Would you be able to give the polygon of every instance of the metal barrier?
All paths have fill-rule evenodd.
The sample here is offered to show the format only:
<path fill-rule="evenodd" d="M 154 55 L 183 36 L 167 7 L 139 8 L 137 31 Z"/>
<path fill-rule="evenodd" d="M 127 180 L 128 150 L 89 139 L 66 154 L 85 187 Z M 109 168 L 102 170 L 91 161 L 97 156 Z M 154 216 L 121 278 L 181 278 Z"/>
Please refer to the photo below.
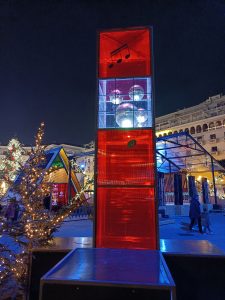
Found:
<path fill-rule="evenodd" d="M 89 217 L 93 216 L 94 208 L 95 207 L 91 206 L 82 205 L 76 209 L 73 214 L 74 217 Z"/>

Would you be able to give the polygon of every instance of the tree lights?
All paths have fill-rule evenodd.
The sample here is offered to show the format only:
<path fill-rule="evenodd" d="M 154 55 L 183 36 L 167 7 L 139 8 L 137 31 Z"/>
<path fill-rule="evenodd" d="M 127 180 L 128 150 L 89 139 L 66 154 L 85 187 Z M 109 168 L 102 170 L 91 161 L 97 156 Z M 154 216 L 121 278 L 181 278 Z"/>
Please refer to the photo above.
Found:
<path fill-rule="evenodd" d="M 4 157 L 0 162 L 0 175 L 1 179 L 0 190 L 0 195 L 2 195 L 3 196 L 6 192 L 8 188 L 7 182 L 8 180 L 13 181 L 18 173 L 22 164 L 23 164 L 23 160 L 22 156 L 24 151 L 20 142 L 16 138 L 12 138 L 8 143 L 6 152 L 4 153 Z"/>
<path fill-rule="evenodd" d="M 51 192 L 53 182 L 49 181 L 50 176 L 48 176 L 58 168 L 45 169 L 44 166 L 46 158 L 45 147 L 42 143 L 44 134 L 44 123 L 41 124 L 35 137 L 35 145 L 32 149 L 30 157 L 27 161 L 21 168 L 20 172 L 15 181 L 8 180 L 11 192 L 17 194 L 17 201 L 20 207 L 21 214 L 19 219 L 9 223 L 3 216 L 0 216 L 0 234 L 8 235 L 13 241 L 16 252 L 0 244 L 0 282 L 8 284 L 7 277 L 16 282 L 14 290 L 22 288 L 23 293 L 26 293 L 27 282 L 28 278 L 29 260 L 29 251 L 33 248 L 48 245 L 52 238 L 53 234 L 59 227 L 66 217 L 73 213 L 75 209 L 85 202 L 87 198 L 83 197 L 86 190 L 92 182 L 87 179 L 85 184 L 72 200 L 70 204 L 55 212 L 45 209 L 43 201 L 46 195 Z"/>

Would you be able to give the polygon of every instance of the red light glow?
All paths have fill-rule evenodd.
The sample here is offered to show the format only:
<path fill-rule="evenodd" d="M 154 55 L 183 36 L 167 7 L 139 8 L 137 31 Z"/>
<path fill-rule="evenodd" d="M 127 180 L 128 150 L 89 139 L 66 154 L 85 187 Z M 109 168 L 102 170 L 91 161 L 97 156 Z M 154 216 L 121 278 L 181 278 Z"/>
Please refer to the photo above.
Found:
<path fill-rule="evenodd" d="M 135 30 L 100 32 L 100 41 L 99 50 L 100 54 L 99 65 L 99 78 L 130 77 L 132 73 L 132 77 L 145 76 L 151 76 L 150 51 L 150 32 L 148 28 L 143 29 L 139 29 Z"/>

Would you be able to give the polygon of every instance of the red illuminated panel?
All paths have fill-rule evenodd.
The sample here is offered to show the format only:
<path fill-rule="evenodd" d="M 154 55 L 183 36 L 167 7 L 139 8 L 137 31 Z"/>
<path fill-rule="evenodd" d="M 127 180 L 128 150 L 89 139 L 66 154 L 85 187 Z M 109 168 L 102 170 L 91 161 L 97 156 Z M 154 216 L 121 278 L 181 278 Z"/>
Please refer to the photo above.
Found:
<path fill-rule="evenodd" d="M 150 44 L 150 29 L 145 28 L 143 29 L 127 30 L 123 30 L 104 32 L 100 32 L 99 51 L 99 78 L 131 77 L 144 76 L 151 76 L 151 72 L 150 53 L 151 49 Z"/>
<path fill-rule="evenodd" d="M 60 206 L 67 205 L 68 201 L 68 184 L 66 183 L 56 183 L 58 184 L 53 184 L 52 197 L 52 204 L 53 206 L 56 205 Z"/>
<path fill-rule="evenodd" d="M 156 223 L 154 193 L 154 188 L 109 188 L 99 187 L 97 190 L 97 207 L 96 230 L 96 247 L 111 248 L 147 249 L 153 250 L 156 249 Z"/>
<path fill-rule="evenodd" d="M 68 203 L 68 184 L 66 183 L 57 183 L 53 184 L 53 185 L 51 197 L 52 204 L 53 206 L 55 205 L 60 206 L 67 205 Z M 75 196 L 76 194 L 74 189 L 71 185 L 70 192 L 70 194 L 71 198 Z"/>
<path fill-rule="evenodd" d="M 153 186 L 155 181 L 154 176 L 154 147 L 152 139 L 153 131 L 150 129 L 137 129 L 133 130 L 98 130 L 98 147 L 97 162 L 98 168 L 97 183 L 98 185 L 129 186 Z"/>

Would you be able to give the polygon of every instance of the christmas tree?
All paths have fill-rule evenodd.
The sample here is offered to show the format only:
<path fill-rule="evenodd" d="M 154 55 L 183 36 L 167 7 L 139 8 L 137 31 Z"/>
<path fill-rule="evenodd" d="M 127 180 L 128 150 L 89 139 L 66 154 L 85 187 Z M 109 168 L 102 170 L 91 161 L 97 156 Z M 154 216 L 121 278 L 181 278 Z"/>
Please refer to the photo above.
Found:
<path fill-rule="evenodd" d="M 45 148 L 42 144 L 44 133 L 44 123 L 42 123 L 35 138 L 35 146 L 32 150 L 29 158 L 23 166 L 21 164 L 20 172 L 15 181 L 8 179 L 8 183 L 11 189 L 18 196 L 16 201 L 20 209 L 20 217 L 14 222 L 8 222 L 2 215 L 0 218 L 0 234 L 8 237 L 14 241 L 14 247 L 8 248 L 0 244 L 0 257 L 3 257 L 0 261 L 0 285 L 8 287 L 10 282 L 15 282 L 13 293 L 17 292 L 17 296 L 21 291 L 22 295 L 27 293 L 26 289 L 28 280 L 29 258 L 30 250 L 36 247 L 47 245 L 51 242 L 54 233 L 60 226 L 63 221 L 81 205 L 86 202 L 85 191 L 92 181 L 86 180 L 86 184 L 82 188 L 80 192 L 73 198 L 69 205 L 62 208 L 56 212 L 50 210 L 46 210 L 44 206 L 43 200 L 47 195 L 51 193 L 52 183 L 48 181 L 50 173 L 56 170 L 55 168 L 45 169 L 46 157 Z M 7 292 L 12 291 L 12 288 L 6 288 Z M 1 299 L 4 299 L 0 292 Z M 13 249 L 17 249 L 16 253 Z"/>
<path fill-rule="evenodd" d="M 1 172 L 11 180 L 13 181 L 18 173 L 22 164 L 23 164 L 23 157 L 24 150 L 22 147 L 21 143 L 16 138 L 12 138 L 9 142 L 7 146 L 7 150 L 4 154 L 5 156 L 2 160 L 0 164 L 0 168 Z"/>
<path fill-rule="evenodd" d="M 19 171 L 21 166 L 23 163 L 23 156 L 24 150 L 22 147 L 21 143 L 16 138 L 12 138 L 8 143 L 6 152 L 4 153 L 4 157 L 0 162 L 0 179 L 1 183 L 0 194 L 2 197 L 6 192 L 8 188 L 7 182 L 15 180 L 16 177 Z"/>
<path fill-rule="evenodd" d="M 51 220 L 52 216 L 43 209 L 43 199 L 50 190 L 50 183 L 44 181 L 44 176 L 49 174 L 52 170 L 44 170 L 43 165 L 45 158 L 45 146 L 41 145 L 44 133 L 44 124 L 42 123 L 35 138 L 35 147 L 32 149 L 30 157 L 27 162 L 23 165 L 19 163 L 18 166 L 19 173 L 15 181 L 15 173 L 11 173 L 12 160 L 13 154 L 18 148 L 12 145 L 12 152 L 5 156 L 4 164 L 6 173 L 4 178 L 10 188 L 11 195 L 16 195 L 16 199 L 11 199 L 6 210 L 9 206 L 18 205 L 20 218 L 18 220 L 8 219 L 1 215 L 1 223 L 0 232 L 6 239 L 10 239 L 11 243 L 10 247 L 0 245 L 1 256 L 3 257 L 0 269 L 0 279 L 1 283 L 7 282 L 7 286 L 11 282 L 15 282 L 14 290 L 18 294 L 19 292 L 24 293 L 27 281 L 29 254 L 29 250 L 37 245 L 40 245 L 47 241 L 51 233 Z"/>

